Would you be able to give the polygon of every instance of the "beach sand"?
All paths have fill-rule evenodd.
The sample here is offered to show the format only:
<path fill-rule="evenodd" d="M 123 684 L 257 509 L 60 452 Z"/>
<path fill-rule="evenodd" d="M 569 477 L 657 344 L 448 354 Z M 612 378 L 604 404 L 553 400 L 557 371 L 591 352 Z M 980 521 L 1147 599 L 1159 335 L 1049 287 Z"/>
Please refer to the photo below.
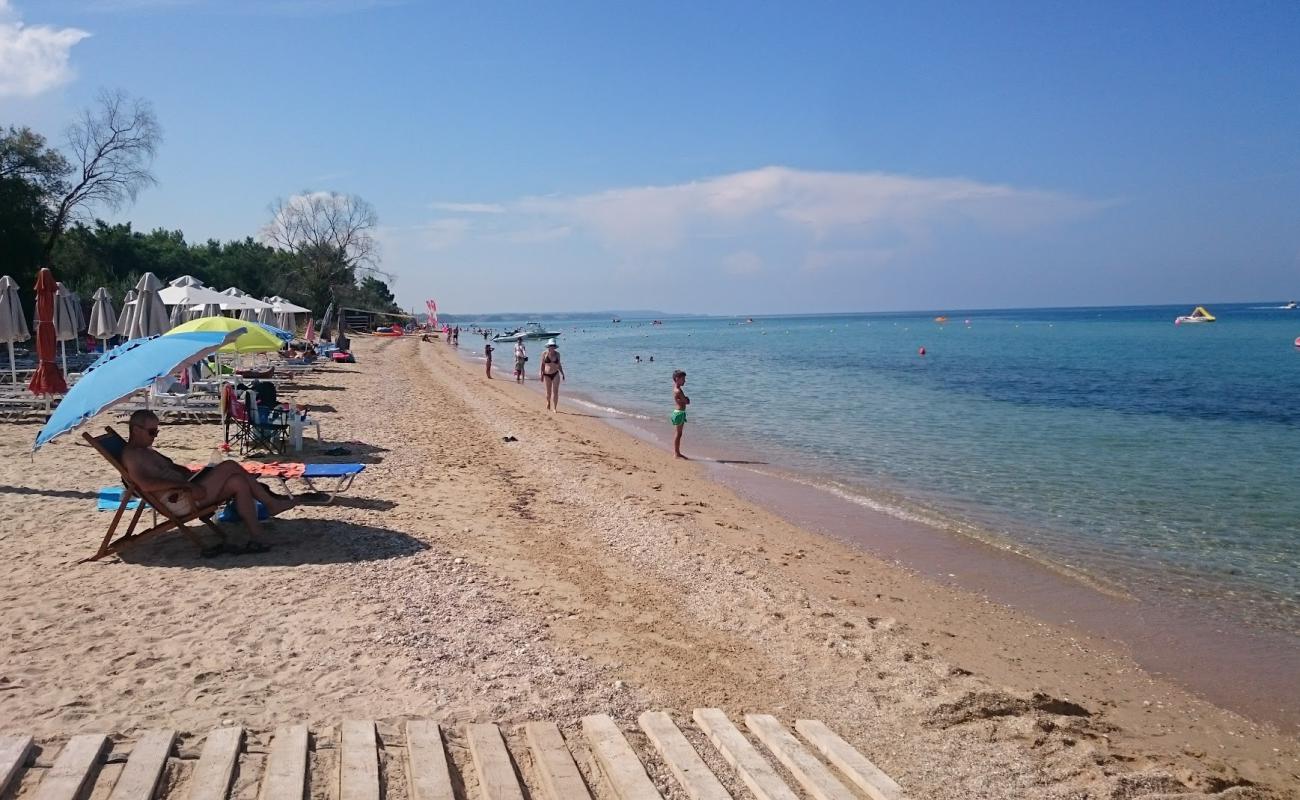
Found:
<path fill-rule="evenodd" d="M 356 341 L 359 363 L 324 371 L 295 398 L 316 407 L 327 441 L 302 455 L 316 461 L 324 448 L 342 447 L 368 466 L 349 495 L 328 507 L 299 507 L 271 524 L 271 553 L 203 560 L 177 536 L 99 563 L 77 563 L 94 550 L 112 515 L 92 510 L 97 488 L 115 484 L 113 470 L 71 434 L 28 457 L 36 426 L 8 425 L 11 440 L 0 445 L 0 549 L 7 563 L 0 584 L 0 733 L 33 733 L 48 743 L 82 732 L 133 732 L 166 724 L 193 738 L 229 720 L 260 733 L 287 722 L 329 727 L 346 718 L 501 722 L 508 730 L 529 719 L 559 719 L 567 731 L 585 713 L 608 712 L 626 724 L 647 707 L 683 714 L 702 706 L 824 720 L 918 798 L 1291 797 L 1300 783 L 1300 743 L 1274 729 L 1218 708 L 1142 670 L 1118 648 L 910 572 L 841 543 L 799 529 L 710 480 L 702 467 L 607 425 L 576 405 L 547 415 L 541 395 L 502 376 L 490 382 L 443 345 L 411 339 Z M 216 425 L 165 425 L 157 446 L 178 461 L 204 461 L 220 435 Z M 683 796 L 657 773 L 667 797 Z"/>

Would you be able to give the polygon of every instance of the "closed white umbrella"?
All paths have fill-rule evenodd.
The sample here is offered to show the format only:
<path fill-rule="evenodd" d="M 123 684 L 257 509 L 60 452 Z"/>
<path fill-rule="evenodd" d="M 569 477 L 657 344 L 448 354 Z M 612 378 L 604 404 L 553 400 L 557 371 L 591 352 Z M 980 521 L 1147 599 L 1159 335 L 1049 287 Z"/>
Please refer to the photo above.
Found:
<path fill-rule="evenodd" d="M 111 296 L 106 288 L 100 287 L 95 293 L 88 328 L 89 335 L 103 342 L 105 353 L 107 349 L 107 340 L 114 337 L 116 333 L 117 320 L 111 301 Z"/>
<path fill-rule="evenodd" d="M 76 303 L 75 296 L 62 282 L 57 282 L 57 287 L 55 301 L 55 315 L 54 320 L 56 339 L 59 343 L 61 360 L 64 374 L 68 374 L 66 358 L 66 341 L 78 339 L 78 315 L 75 307 Z"/>
<path fill-rule="evenodd" d="M 30 339 L 30 332 L 21 308 L 16 282 L 9 275 L 0 277 L 0 341 L 7 342 L 11 371 L 11 381 L 16 384 L 16 372 L 13 343 L 17 341 L 26 341 Z"/>
<path fill-rule="evenodd" d="M 182 304 L 174 304 L 171 309 L 168 319 L 169 327 L 176 327 L 188 320 L 189 316 L 189 306 Z"/>
<path fill-rule="evenodd" d="M 279 298 L 263 298 L 263 302 L 267 304 L 266 307 L 257 310 L 257 316 L 255 321 L 264 324 L 275 325 L 275 316 L 273 311 L 274 301 Z"/>
<path fill-rule="evenodd" d="M 122 312 L 118 319 L 115 332 L 119 336 L 126 338 L 130 327 L 132 318 L 135 312 L 137 293 L 135 289 L 131 288 L 126 291 L 124 298 L 124 302 Z"/>
<path fill-rule="evenodd" d="M 88 329 L 88 318 L 86 314 L 85 307 L 78 292 L 72 292 L 72 296 L 74 303 L 73 307 L 75 311 L 78 322 L 78 332 L 86 332 Z"/>
<path fill-rule="evenodd" d="M 135 303 L 135 310 L 127 335 L 129 339 L 142 338 L 161 334 L 170 329 L 166 308 L 159 295 L 162 285 L 160 280 L 151 272 L 146 272 L 136 285 L 137 297 Z"/>

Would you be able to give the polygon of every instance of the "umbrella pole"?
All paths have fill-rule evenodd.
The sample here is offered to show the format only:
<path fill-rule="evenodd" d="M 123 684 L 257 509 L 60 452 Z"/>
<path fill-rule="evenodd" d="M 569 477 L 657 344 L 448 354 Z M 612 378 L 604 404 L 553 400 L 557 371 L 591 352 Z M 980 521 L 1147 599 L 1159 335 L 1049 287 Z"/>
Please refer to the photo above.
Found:
<path fill-rule="evenodd" d="M 11 372 L 11 382 L 15 385 L 17 385 L 15 360 L 14 355 L 14 348 L 13 343 L 11 340 L 8 344 L 8 349 Z"/>
<path fill-rule="evenodd" d="M 60 341 L 61 358 L 64 377 L 67 378 L 66 346 L 66 341 Z"/>

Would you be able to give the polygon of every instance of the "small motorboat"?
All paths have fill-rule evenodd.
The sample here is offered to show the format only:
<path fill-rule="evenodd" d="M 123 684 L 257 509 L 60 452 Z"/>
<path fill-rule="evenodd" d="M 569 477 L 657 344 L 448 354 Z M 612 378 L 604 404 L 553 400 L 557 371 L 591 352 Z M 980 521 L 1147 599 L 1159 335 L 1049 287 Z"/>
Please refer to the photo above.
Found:
<path fill-rule="evenodd" d="M 546 330 L 539 322 L 527 322 L 524 327 L 493 337 L 492 342 L 511 342 L 523 340 L 556 338 L 562 335 L 560 331 Z"/>
<path fill-rule="evenodd" d="M 1281 308 L 1289 310 L 1295 310 L 1300 307 L 1300 302 L 1293 300 L 1288 303 Z"/>
<path fill-rule="evenodd" d="M 1216 318 L 1202 306 L 1197 306 L 1190 315 L 1182 316 L 1177 317 L 1174 322 L 1176 325 L 1185 324 L 1215 322 Z"/>

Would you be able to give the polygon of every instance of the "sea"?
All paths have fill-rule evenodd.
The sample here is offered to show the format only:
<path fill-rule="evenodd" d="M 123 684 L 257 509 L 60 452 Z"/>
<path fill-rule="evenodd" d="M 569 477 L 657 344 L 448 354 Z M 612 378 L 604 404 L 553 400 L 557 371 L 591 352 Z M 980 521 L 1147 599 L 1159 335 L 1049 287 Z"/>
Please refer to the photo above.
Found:
<path fill-rule="evenodd" d="M 686 453 L 788 478 L 868 510 L 929 526 L 1057 569 L 1116 595 L 1146 600 L 1218 625 L 1261 631 L 1300 644 L 1300 312 L 1274 303 L 1208 304 L 1217 322 L 1175 325 L 1190 305 L 771 316 L 601 320 L 554 317 L 542 321 L 558 330 L 573 408 L 626 421 L 667 439 L 674 369 L 685 369 L 691 405 L 684 442 Z M 510 370 L 509 346 L 502 346 L 496 362 Z M 534 341 L 529 371 L 535 371 L 542 344 Z"/>

